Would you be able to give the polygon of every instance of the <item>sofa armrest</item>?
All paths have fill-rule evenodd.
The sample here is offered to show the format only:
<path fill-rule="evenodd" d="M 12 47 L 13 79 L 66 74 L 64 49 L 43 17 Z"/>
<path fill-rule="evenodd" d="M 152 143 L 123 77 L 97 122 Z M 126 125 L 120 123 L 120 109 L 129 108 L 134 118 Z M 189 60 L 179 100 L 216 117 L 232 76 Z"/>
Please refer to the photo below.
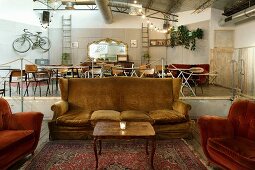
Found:
<path fill-rule="evenodd" d="M 35 149 L 38 143 L 40 135 L 41 128 L 43 117 L 44 115 L 40 112 L 18 112 L 18 113 L 6 115 L 5 118 L 6 119 L 5 122 L 7 122 L 7 129 L 12 130 L 33 130 L 35 135 L 35 142 L 33 146 L 33 150 Z"/>
<path fill-rule="evenodd" d="M 188 115 L 189 110 L 191 110 L 191 105 L 187 104 L 180 100 L 176 100 L 178 101 L 174 101 L 173 106 L 172 104 L 173 110 L 174 110 L 179 112 L 185 115 L 185 116 L 189 116 Z"/>
<path fill-rule="evenodd" d="M 66 112 L 67 112 L 69 108 L 68 106 L 68 102 L 63 100 L 56 102 L 55 104 L 51 106 L 51 109 L 54 113 L 53 118 L 53 120 L 57 119 L 58 117 L 62 115 Z"/>
<path fill-rule="evenodd" d="M 198 119 L 198 125 L 200 130 L 201 144 L 205 154 L 206 154 L 206 156 L 210 158 L 210 157 L 207 151 L 207 142 L 209 138 L 222 137 L 233 137 L 234 135 L 234 128 L 232 124 L 228 119 L 222 117 L 214 116 L 210 116 L 206 115 L 201 117 Z"/>

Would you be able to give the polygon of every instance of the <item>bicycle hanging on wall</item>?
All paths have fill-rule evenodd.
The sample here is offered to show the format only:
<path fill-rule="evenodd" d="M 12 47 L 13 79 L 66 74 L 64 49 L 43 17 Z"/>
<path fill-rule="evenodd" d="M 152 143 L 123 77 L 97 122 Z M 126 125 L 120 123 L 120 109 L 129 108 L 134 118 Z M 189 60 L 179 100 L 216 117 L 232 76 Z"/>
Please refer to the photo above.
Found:
<path fill-rule="evenodd" d="M 50 40 L 46 37 L 41 37 L 41 32 L 36 32 L 38 33 L 34 34 L 30 32 L 26 29 L 23 29 L 24 33 L 12 43 L 13 48 L 16 52 L 23 53 L 27 52 L 31 47 L 32 49 L 32 50 L 37 48 L 41 48 L 44 52 L 48 51 L 51 47 L 51 45 Z"/>

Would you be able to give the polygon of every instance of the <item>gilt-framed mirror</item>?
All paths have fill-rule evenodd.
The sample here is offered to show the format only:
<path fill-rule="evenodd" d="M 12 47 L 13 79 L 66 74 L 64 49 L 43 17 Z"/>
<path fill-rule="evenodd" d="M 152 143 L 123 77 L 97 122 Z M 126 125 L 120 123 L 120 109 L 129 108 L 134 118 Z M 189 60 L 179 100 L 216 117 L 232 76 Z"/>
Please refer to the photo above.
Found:
<path fill-rule="evenodd" d="M 101 60 L 99 61 L 113 62 L 117 62 L 118 60 L 117 56 L 120 55 L 128 55 L 128 44 L 121 41 L 113 40 L 115 39 L 105 38 L 107 39 L 103 39 L 96 41 L 92 42 L 87 45 L 88 57 L 96 61 Z"/>

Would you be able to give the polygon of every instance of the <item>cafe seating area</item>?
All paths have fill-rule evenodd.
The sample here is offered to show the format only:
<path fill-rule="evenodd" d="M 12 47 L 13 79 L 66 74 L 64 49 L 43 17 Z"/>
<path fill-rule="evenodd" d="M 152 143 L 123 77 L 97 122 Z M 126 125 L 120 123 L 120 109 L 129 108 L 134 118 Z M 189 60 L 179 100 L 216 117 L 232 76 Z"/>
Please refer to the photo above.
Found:
<path fill-rule="evenodd" d="M 51 65 L 40 66 L 35 64 L 25 64 L 25 70 L 22 71 L 22 81 L 24 92 L 24 96 L 50 96 L 56 94 L 59 89 L 58 84 L 59 78 L 101 78 L 115 76 L 135 77 L 144 78 L 181 78 L 183 82 L 181 86 L 186 86 L 192 91 L 194 96 L 196 96 L 197 87 L 200 87 L 203 94 L 203 86 L 209 86 L 209 64 L 202 64 L 194 65 L 182 64 L 156 65 L 146 64 L 138 66 L 134 66 L 134 62 L 110 62 L 94 62 L 96 63 L 88 62 L 84 62 L 77 66 Z M 21 70 L 15 69 L 10 71 L 9 78 L 7 76 L 4 82 L 4 86 L 9 86 L 9 96 L 15 95 L 13 92 L 16 88 L 17 93 L 16 95 L 20 95 L 21 83 Z M 3 95 L 6 95 L 6 92 L 8 89 L 5 89 Z"/>
<path fill-rule="evenodd" d="M 255 28 L 255 0 L 199 0 L 82 0 L 24 0 L 22 1 L 1 1 L 0 8 L 0 170 L 86 169 L 111 170 L 128 169 L 177 170 L 255 170 L 255 164 L 255 110 Z"/>

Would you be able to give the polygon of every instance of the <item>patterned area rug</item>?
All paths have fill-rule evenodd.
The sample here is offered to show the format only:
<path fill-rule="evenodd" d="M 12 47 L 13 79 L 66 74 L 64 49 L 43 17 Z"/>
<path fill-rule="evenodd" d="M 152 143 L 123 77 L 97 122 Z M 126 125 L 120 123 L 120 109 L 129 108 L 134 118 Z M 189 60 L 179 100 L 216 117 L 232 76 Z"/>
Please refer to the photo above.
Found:
<path fill-rule="evenodd" d="M 93 141 L 88 140 L 86 141 L 56 141 L 48 142 L 44 147 L 28 164 L 25 169 L 30 170 L 42 170 L 49 169 L 53 170 L 58 169 L 72 170 L 81 169 L 95 169 L 95 157 L 93 149 Z M 102 141 L 102 153 L 99 157 L 99 170 L 149 170 L 150 166 L 149 155 L 146 155 L 145 146 L 145 141 L 129 140 L 131 141 L 121 140 L 118 141 L 114 140 L 110 141 Z M 194 154 L 183 140 L 177 139 L 171 140 L 163 140 L 157 141 L 156 150 L 154 158 L 154 168 L 160 170 L 206 170 L 206 168 Z"/>

